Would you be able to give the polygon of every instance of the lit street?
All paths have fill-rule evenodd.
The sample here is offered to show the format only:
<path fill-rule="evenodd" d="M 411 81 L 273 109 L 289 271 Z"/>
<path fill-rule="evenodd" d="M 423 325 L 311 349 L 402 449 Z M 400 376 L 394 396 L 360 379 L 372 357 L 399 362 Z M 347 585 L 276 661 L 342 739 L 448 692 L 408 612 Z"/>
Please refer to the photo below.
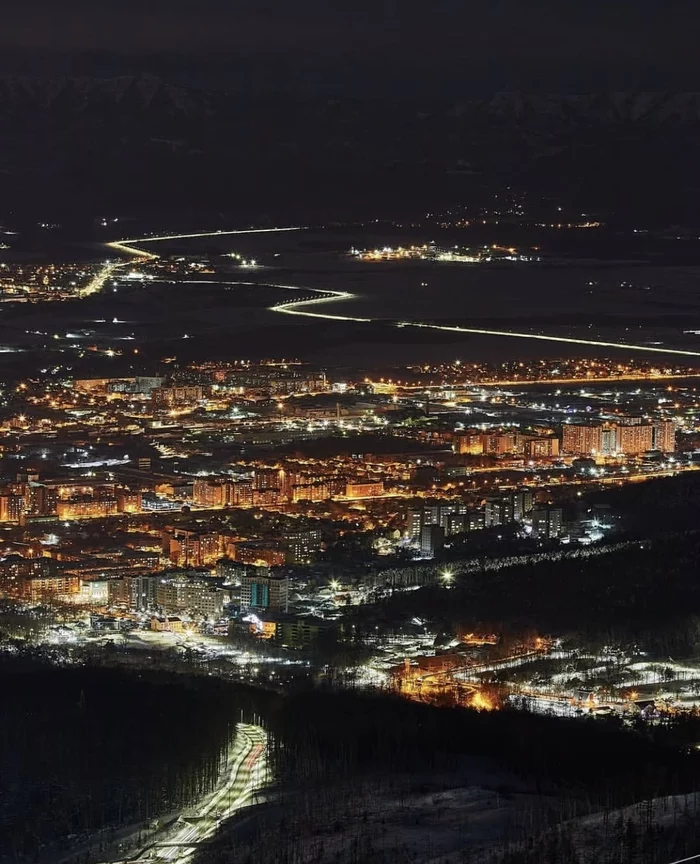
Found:
<path fill-rule="evenodd" d="M 236 737 L 229 756 L 229 765 L 223 774 L 217 789 L 195 805 L 180 814 L 175 821 L 164 826 L 153 835 L 145 847 L 133 855 L 107 859 L 113 864 L 117 862 L 154 861 L 184 862 L 190 860 L 202 843 L 212 838 L 221 822 L 229 818 L 246 806 L 254 802 L 255 793 L 264 785 L 266 778 L 266 762 L 265 758 L 266 734 L 261 727 L 248 724 L 237 724 Z M 127 840 L 122 846 L 129 845 Z"/>

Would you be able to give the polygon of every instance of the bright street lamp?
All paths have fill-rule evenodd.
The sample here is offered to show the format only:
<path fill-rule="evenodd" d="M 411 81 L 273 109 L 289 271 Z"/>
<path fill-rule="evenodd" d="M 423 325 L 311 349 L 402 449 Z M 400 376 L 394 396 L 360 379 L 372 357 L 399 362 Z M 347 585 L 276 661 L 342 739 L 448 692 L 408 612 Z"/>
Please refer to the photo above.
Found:
<path fill-rule="evenodd" d="M 440 577 L 444 585 L 451 585 L 454 581 L 454 573 L 449 569 L 445 569 L 440 572 Z"/>

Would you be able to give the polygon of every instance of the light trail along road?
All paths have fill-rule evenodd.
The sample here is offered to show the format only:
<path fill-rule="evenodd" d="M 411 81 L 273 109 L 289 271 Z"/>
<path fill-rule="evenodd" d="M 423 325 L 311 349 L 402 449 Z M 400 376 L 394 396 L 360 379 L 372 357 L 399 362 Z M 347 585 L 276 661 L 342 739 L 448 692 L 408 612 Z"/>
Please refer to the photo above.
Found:
<path fill-rule="evenodd" d="M 126 248 L 131 248 L 136 244 L 140 245 L 146 243 L 182 239 L 189 239 L 219 236 L 253 234 L 286 232 L 306 230 L 306 226 L 291 226 L 287 227 L 258 228 L 248 229 L 226 230 L 219 230 L 204 232 L 148 236 L 133 239 L 129 239 L 118 241 L 114 244 L 110 243 L 109 246 L 117 245 Z M 136 250 L 137 253 L 142 250 Z"/>
<path fill-rule="evenodd" d="M 118 253 L 130 256 L 131 258 L 154 259 L 160 256 L 139 248 L 136 244 L 150 243 L 169 240 L 202 238 L 207 237 L 246 234 L 255 234 L 277 232 L 285 232 L 305 230 L 303 226 L 293 226 L 263 229 L 221 230 L 207 232 L 151 236 L 107 242 L 106 247 Z M 130 262 L 126 261 L 115 262 L 108 260 L 96 275 L 80 292 L 79 296 L 86 297 L 101 291 L 118 268 L 126 267 Z"/>
<path fill-rule="evenodd" d="M 222 820 L 229 818 L 254 800 L 255 792 L 265 784 L 267 774 L 266 751 L 267 734 L 260 726 L 240 723 L 236 728 L 236 734 L 227 765 L 217 789 L 183 812 L 176 821 L 165 826 L 152 836 L 146 846 L 129 858 L 113 857 L 109 859 L 110 864 L 142 862 L 188 862 L 203 843 L 212 838 Z"/>
<path fill-rule="evenodd" d="M 587 346 L 611 348 L 654 354 L 700 357 L 700 351 L 696 351 L 620 342 L 587 339 L 528 332 L 467 327 L 456 325 L 443 325 L 417 321 L 386 321 L 385 323 L 401 328 L 410 327 L 436 330 L 445 332 L 515 338 Z M 269 310 L 279 313 L 327 320 L 363 323 L 381 323 L 385 320 L 365 317 L 346 316 L 309 310 L 305 307 L 350 299 L 356 296 L 349 292 L 296 286 L 276 286 L 316 295 L 315 297 L 289 301 L 272 305 Z M 157 257 L 137 247 L 147 243 L 170 240 L 243 234 L 283 232 L 306 230 L 303 225 L 277 228 L 203 232 L 199 233 L 166 235 L 128 239 L 107 244 L 111 249 L 135 256 Z"/>
<path fill-rule="evenodd" d="M 700 351 L 694 351 L 628 343 L 586 339 L 525 332 L 466 327 L 455 325 L 441 325 L 416 321 L 386 321 L 385 323 L 401 328 L 411 327 L 466 334 L 517 338 L 560 343 L 613 348 L 646 353 L 700 357 Z M 333 291 L 310 288 L 306 290 L 323 295 L 315 298 L 296 301 L 290 301 L 270 307 L 273 311 L 294 315 L 330 320 L 365 323 L 381 323 L 383 319 L 347 316 L 316 312 L 310 312 L 300 308 L 313 304 L 349 299 L 355 295 L 345 292 Z"/>

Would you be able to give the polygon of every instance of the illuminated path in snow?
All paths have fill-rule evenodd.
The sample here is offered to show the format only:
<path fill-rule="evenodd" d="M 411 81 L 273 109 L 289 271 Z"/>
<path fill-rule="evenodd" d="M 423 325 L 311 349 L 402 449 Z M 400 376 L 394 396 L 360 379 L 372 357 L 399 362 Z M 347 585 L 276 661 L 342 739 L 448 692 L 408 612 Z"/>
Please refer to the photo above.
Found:
<path fill-rule="evenodd" d="M 514 338 L 572 345 L 600 347 L 653 354 L 700 357 L 700 351 L 696 351 L 629 343 L 560 336 L 528 332 L 467 327 L 459 325 L 445 325 L 416 321 L 398 321 L 388 322 L 382 319 L 334 314 L 328 312 L 308 311 L 309 306 L 317 307 L 329 303 L 356 298 L 352 292 L 265 283 L 269 287 L 314 294 L 314 297 L 282 302 L 269 307 L 272 312 L 331 321 L 362 323 L 384 323 L 403 328 L 407 327 L 436 330 L 452 333 Z M 137 247 L 142 244 L 159 241 L 242 234 L 284 232 L 305 230 L 303 226 L 262 229 L 250 229 L 156 236 L 117 241 L 107 244 L 110 248 L 135 256 L 158 257 Z"/>

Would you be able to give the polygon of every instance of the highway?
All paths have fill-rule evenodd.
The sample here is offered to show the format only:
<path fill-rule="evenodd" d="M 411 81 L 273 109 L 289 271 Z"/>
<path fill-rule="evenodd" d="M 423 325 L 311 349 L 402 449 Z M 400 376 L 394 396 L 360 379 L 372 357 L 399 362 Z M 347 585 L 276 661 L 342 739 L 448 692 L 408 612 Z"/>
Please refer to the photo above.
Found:
<path fill-rule="evenodd" d="M 201 238 L 219 236 L 288 232 L 306 230 L 307 226 L 290 226 L 288 227 L 280 227 L 245 229 L 227 230 L 217 230 L 204 232 L 172 234 L 164 235 L 148 236 L 132 239 L 126 239 L 115 243 L 122 247 L 131 247 L 136 244 L 173 240 Z"/>
<path fill-rule="evenodd" d="M 137 862 L 188 862 L 203 843 L 212 838 L 220 823 L 253 801 L 255 792 L 265 783 L 267 770 L 265 757 L 267 736 L 260 726 L 238 723 L 236 729 L 236 736 L 228 761 L 228 766 L 216 790 L 182 813 L 174 823 L 169 823 L 154 834 L 145 847 L 129 858 L 117 857 L 110 859 L 111 864 L 133 864 Z"/>
<path fill-rule="evenodd" d="M 700 357 L 700 351 L 692 351 L 680 349 L 665 348 L 621 342 L 596 340 L 512 331 L 485 329 L 443 325 L 415 322 L 398 322 L 397 326 L 410 326 L 452 332 L 505 337 L 509 337 L 561 343 L 621 349 L 653 353 Z"/>
<path fill-rule="evenodd" d="M 361 323 L 385 323 L 401 328 L 411 327 L 455 333 L 515 338 L 548 342 L 597 347 L 612 348 L 643 353 L 695 357 L 700 357 L 700 351 L 637 344 L 633 343 L 588 339 L 519 331 L 469 327 L 458 325 L 444 325 L 418 321 L 388 321 L 368 317 L 346 316 L 324 312 L 308 311 L 308 307 L 355 298 L 351 292 L 296 286 L 274 286 L 314 294 L 315 297 L 279 303 L 269 307 L 272 312 L 327 320 Z M 137 247 L 143 244 L 170 240 L 244 234 L 283 232 L 306 230 L 304 225 L 277 228 L 236 230 L 164 235 L 127 239 L 106 244 L 109 248 L 136 256 L 154 256 Z"/>
<path fill-rule="evenodd" d="M 388 323 L 400 328 L 412 327 L 467 334 L 517 338 L 580 345 L 621 349 L 639 352 L 686 356 L 700 357 L 700 351 L 693 351 L 621 342 L 604 341 L 526 332 L 467 327 L 455 325 L 441 325 L 416 321 L 393 321 Z M 347 299 L 352 296 L 347 292 L 322 291 L 325 296 L 298 301 L 292 301 L 271 307 L 273 311 L 294 315 L 332 320 L 365 323 L 381 323 L 383 319 L 336 315 L 328 313 L 310 312 L 300 308 L 308 305 Z M 320 289 L 305 289 L 315 291 L 320 293 Z"/>
<path fill-rule="evenodd" d="M 516 331 L 475 328 L 453 325 L 441 325 L 416 321 L 393 321 L 388 323 L 400 328 L 410 327 L 469 334 L 516 338 L 600 347 L 609 347 L 639 352 L 700 357 L 700 351 L 694 351 L 628 343 L 586 339 Z M 365 323 L 381 323 L 383 319 L 337 315 L 328 313 L 310 312 L 303 308 L 309 305 L 348 299 L 354 296 L 348 292 L 344 292 L 316 289 L 303 289 L 320 294 L 318 298 L 291 301 L 270 307 L 273 311 L 294 315 L 337 321 Z"/>

